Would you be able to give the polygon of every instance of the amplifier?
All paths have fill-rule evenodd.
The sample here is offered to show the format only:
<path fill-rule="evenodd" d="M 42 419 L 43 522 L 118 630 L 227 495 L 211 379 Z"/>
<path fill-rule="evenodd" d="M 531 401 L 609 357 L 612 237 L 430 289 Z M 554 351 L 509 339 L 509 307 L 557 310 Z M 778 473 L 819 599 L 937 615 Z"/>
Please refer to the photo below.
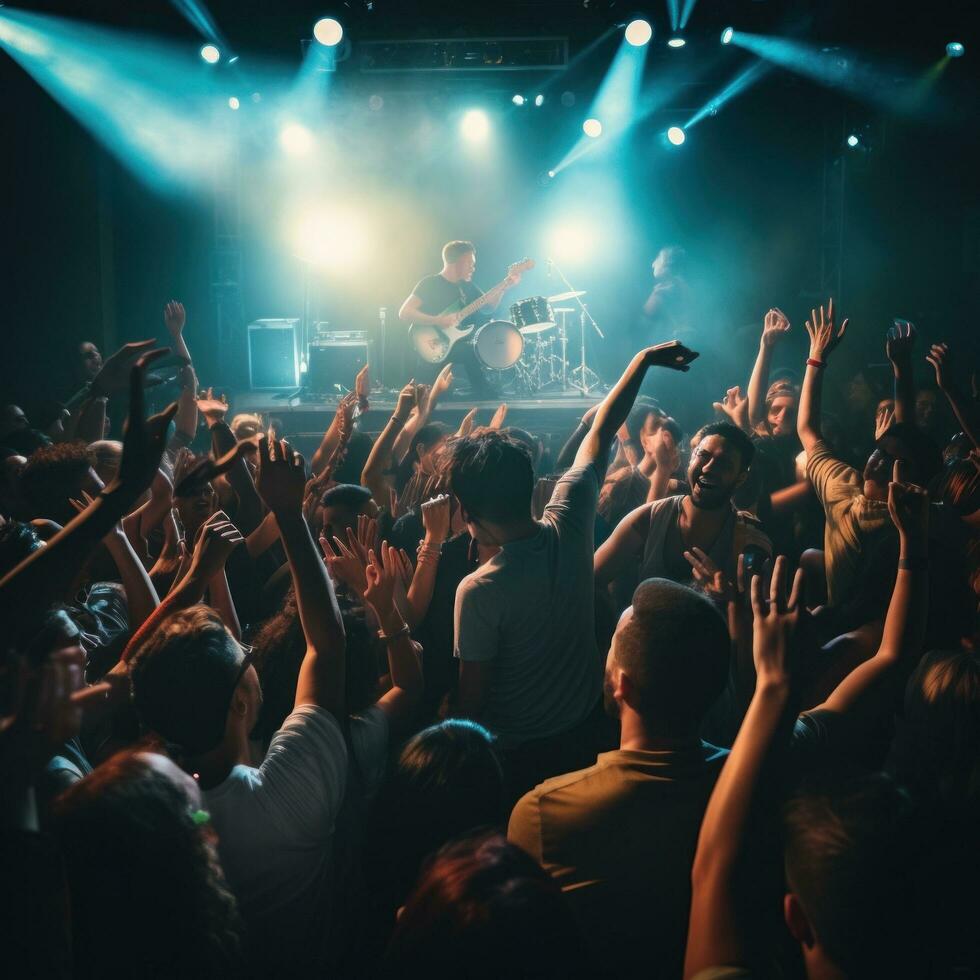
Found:
<path fill-rule="evenodd" d="M 355 342 L 366 343 L 368 339 L 366 330 L 330 330 L 319 332 L 314 340 L 311 341 L 311 345 L 330 345 L 339 342 Z"/>
<path fill-rule="evenodd" d="M 307 376 L 307 385 L 313 392 L 333 392 L 339 386 L 346 390 L 353 388 L 354 380 L 357 373 L 368 362 L 368 345 L 366 339 L 322 340 L 310 345 L 309 352 L 309 368 Z"/>
<path fill-rule="evenodd" d="M 262 319 L 248 324 L 248 356 L 249 382 L 251 390 L 284 390 L 298 387 L 300 375 L 298 331 L 299 319 Z"/>

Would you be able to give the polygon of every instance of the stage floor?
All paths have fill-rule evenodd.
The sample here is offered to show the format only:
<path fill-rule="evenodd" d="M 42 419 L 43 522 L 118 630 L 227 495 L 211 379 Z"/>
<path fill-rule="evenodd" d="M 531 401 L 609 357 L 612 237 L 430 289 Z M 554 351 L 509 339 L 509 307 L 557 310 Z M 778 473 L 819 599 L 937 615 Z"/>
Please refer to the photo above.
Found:
<path fill-rule="evenodd" d="M 231 398 L 232 414 L 243 412 L 261 414 L 266 421 L 272 417 L 281 419 L 285 433 L 293 439 L 319 439 L 330 422 L 341 396 L 304 395 L 286 399 L 278 392 L 240 391 Z M 536 435 L 564 438 L 575 426 L 579 418 L 592 406 L 602 399 L 605 391 L 597 391 L 589 395 L 562 392 L 544 393 L 535 398 L 501 398 L 508 406 L 507 424 L 526 429 Z M 437 404 L 432 419 L 456 425 L 470 409 L 477 407 L 476 425 L 487 425 L 500 401 L 473 401 L 457 397 L 449 397 Z M 371 393 L 369 411 L 362 417 L 361 428 L 372 434 L 381 430 L 396 405 L 397 390 Z"/>

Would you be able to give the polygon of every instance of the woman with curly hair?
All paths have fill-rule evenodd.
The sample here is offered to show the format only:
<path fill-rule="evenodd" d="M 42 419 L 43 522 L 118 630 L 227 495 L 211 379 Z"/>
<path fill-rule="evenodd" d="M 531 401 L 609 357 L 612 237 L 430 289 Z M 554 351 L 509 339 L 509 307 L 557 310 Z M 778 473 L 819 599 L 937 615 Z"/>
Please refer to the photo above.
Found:
<path fill-rule="evenodd" d="M 63 794 L 55 805 L 56 825 L 64 858 L 71 909 L 75 977 L 209 977 L 227 975 L 241 967 L 240 924 L 235 900 L 225 884 L 196 782 L 164 755 L 145 751 L 119 753 Z"/>

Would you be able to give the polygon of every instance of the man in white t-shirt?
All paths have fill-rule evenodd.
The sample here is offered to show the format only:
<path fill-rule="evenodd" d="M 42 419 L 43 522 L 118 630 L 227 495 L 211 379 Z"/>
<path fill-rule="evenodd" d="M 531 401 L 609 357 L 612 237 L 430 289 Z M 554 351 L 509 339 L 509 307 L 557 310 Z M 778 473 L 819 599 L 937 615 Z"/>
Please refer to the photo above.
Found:
<path fill-rule="evenodd" d="M 511 756 L 513 791 L 522 793 L 546 777 L 592 761 L 574 758 L 575 740 L 567 735 L 586 721 L 599 699 L 602 671 L 594 636 L 593 550 L 596 505 L 612 440 L 628 415 L 647 370 L 652 365 L 684 371 L 697 354 L 675 341 L 637 353 L 621 379 L 600 406 L 591 429 L 576 453 L 575 462 L 558 483 L 540 522 L 532 517 L 533 468 L 525 447 L 495 432 L 457 440 L 450 449 L 451 484 L 470 535 L 480 544 L 499 546 L 501 551 L 460 583 L 455 602 L 455 654 L 460 660 L 459 711 L 488 725 Z"/>
<path fill-rule="evenodd" d="M 197 777 L 219 841 L 219 854 L 229 883 L 238 900 L 254 962 L 284 973 L 310 964 L 310 951 L 320 945 L 330 898 L 331 844 L 347 781 L 348 753 L 341 725 L 345 715 L 345 637 L 335 594 L 302 515 L 305 475 L 302 459 L 284 443 L 270 443 L 260 438 L 257 490 L 277 520 L 293 578 L 307 647 L 296 690 L 295 708 L 273 738 L 263 762 L 257 769 L 250 764 L 248 736 L 256 720 L 261 699 L 258 676 L 247 654 L 212 611 L 199 605 L 175 614 L 162 605 L 156 625 L 132 662 L 133 698 L 144 724 L 183 750 L 185 767 Z"/>

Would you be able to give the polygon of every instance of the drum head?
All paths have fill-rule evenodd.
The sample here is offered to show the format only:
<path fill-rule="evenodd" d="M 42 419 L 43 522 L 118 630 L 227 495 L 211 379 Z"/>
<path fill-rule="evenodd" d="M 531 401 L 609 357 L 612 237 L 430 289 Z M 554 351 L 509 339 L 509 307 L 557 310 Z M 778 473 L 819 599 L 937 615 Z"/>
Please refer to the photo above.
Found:
<path fill-rule="evenodd" d="M 506 370 L 518 362 L 524 350 L 524 337 L 514 324 L 507 321 L 490 321 L 478 329 L 474 337 L 474 350 L 479 361 L 487 368 L 495 370 Z"/>

